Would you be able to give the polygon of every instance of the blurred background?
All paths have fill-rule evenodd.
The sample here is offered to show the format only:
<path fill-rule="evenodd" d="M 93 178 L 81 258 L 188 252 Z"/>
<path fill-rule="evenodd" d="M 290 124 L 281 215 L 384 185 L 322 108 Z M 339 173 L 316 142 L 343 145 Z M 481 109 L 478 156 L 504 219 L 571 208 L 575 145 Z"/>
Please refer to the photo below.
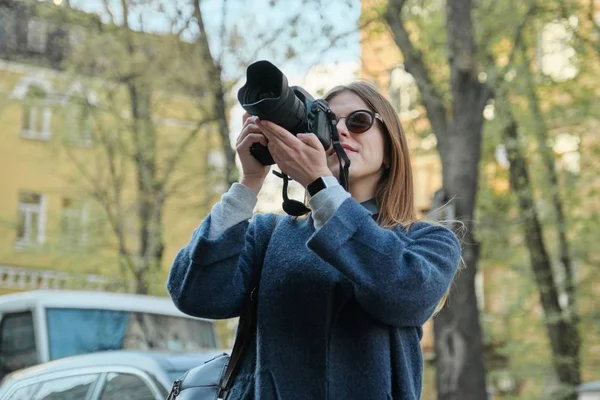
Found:
<path fill-rule="evenodd" d="M 164 297 L 166 276 L 173 258 L 224 191 L 240 177 L 233 144 L 240 131 L 243 111 L 235 97 L 250 62 L 267 58 L 285 73 L 291 85 L 301 85 L 317 98 L 336 85 L 363 78 L 376 84 L 396 108 L 411 146 L 418 212 L 422 218 L 461 220 L 465 264 L 456 279 L 446 308 L 426 326 L 422 344 L 425 362 L 423 399 L 521 399 L 576 398 L 574 387 L 600 378 L 600 308 L 598 304 L 600 265 L 600 79 L 600 1 L 592 0 L 234 0 L 0 0 L 0 294 L 46 289 L 128 293 Z M 281 182 L 272 176 L 260 196 L 256 212 L 281 212 Z M 216 330 L 222 348 L 231 346 L 236 321 L 216 321 Z M 304 190 L 295 184 L 290 196 L 302 200 Z M 0 344 L 6 339 L 1 322 Z"/>

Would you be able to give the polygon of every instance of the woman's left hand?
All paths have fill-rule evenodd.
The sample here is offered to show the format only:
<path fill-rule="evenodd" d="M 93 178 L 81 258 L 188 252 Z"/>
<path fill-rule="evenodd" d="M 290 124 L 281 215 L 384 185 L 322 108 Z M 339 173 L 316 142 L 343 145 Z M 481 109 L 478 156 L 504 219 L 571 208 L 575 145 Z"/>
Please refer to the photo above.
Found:
<path fill-rule="evenodd" d="M 268 121 L 257 120 L 257 124 L 268 141 L 268 148 L 274 160 L 284 174 L 286 174 L 306 188 L 306 186 L 321 176 L 328 176 L 332 174 L 327 165 L 326 151 L 314 133 L 305 133 L 295 136 L 285 129 L 278 125 Z"/>

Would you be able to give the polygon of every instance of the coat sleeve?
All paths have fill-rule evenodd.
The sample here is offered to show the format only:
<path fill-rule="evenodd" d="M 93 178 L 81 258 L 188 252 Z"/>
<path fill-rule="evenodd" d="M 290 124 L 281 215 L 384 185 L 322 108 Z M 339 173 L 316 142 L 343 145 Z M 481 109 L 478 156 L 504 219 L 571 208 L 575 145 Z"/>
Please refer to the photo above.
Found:
<path fill-rule="evenodd" d="M 458 268 L 461 252 L 460 244 L 453 232 L 445 227 L 421 222 L 416 223 L 407 232 L 400 228 L 395 230 L 385 229 L 377 225 L 368 212 L 353 199 L 347 199 L 321 229 L 310 238 L 307 245 L 314 253 L 337 269 L 352 282 L 356 299 L 363 308 L 376 319 L 386 324 L 399 327 L 408 326 L 421 326 L 430 318 L 439 302 L 447 291 Z"/>
<path fill-rule="evenodd" d="M 239 316 L 249 294 L 251 282 L 251 275 L 259 239 L 256 226 L 264 219 L 257 216 L 250 222 L 241 222 L 228 229 L 217 238 L 209 239 L 208 233 L 210 229 L 211 217 L 207 217 L 203 223 L 194 232 L 188 245 L 181 249 L 174 259 L 167 281 L 167 290 L 178 309 L 187 314 L 198 317 L 218 319 L 230 318 Z"/>

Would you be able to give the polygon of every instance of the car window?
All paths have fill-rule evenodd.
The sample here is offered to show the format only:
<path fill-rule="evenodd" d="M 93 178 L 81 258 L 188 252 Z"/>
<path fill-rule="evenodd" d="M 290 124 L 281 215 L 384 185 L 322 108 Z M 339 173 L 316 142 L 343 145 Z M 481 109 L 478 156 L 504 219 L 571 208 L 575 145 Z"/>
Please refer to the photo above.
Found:
<path fill-rule="evenodd" d="M 156 399 L 155 395 L 146 382 L 136 375 L 121 373 L 109 373 L 104 386 L 100 400 L 120 400 L 124 399 L 133 400 L 141 400 Z"/>
<path fill-rule="evenodd" d="M 121 349 L 129 317 L 127 312 L 108 310 L 92 310 L 57 308 L 49 308 L 46 313 L 48 325 L 49 351 L 50 359 L 54 360 L 69 356 L 89 353 L 100 351 Z"/>
<path fill-rule="evenodd" d="M 42 383 L 40 388 L 33 399 L 36 400 L 84 400 L 86 397 L 90 389 L 97 380 L 99 375 L 95 374 L 88 374 L 86 375 L 78 375 L 49 380 Z"/>
<path fill-rule="evenodd" d="M 31 312 L 23 312 L 19 313 L 9 313 L 4 315 L 0 324 L 0 378 L 13 371 L 33 365 L 37 363 L 37 355 L 36 351 L 33 320 Z"/>
<path fill-rule="evenodd" d="M 169 385 L 168 390 L 164 387 L 164 386 L 155 376 L 151 375 L 149 375 L 150 380 L 151 380 L 158 389 L 160 393 L 160 398 L 163 399 L 167 398 L 169 393 L 171 389 L 171 385 Z"/>
<path fill-rule="evenodd" d="M 3 399 L 18 400 L 30 400 L 32 399 L 38 385 L 36 384 L 32 384 L 34 385 L 25 386 L 18 389 L 10 394 L 10 397 L 2 397 Z"/>
<path fill-rule="evenodd" d="M 213 321 L 198 320 L 185 317 L 163 315 L 148 313 L 95 309 L 63 308 L 48 308 L 46 312 L 48 331 L 49 355 L 51 360 L 59 359 L 67 356 L 83 354 L 99 351 L 125 349 L 150 349 L 165 350 L 175 352 L 191 352 L 209 348 L 213 349 L 217 347 Z"/>

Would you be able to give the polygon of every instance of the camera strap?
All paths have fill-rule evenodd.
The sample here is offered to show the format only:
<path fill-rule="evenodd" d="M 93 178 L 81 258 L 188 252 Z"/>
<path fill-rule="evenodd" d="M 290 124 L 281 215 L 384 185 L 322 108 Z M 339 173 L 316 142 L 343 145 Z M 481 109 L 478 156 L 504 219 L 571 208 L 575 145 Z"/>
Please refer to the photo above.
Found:
<path fill-rule="evenodd" d="M 317 129 L 315 133 L 329 130 L 332 145 L 338 157 L 339 167 L 339 183 L 347 192 L 349 185 L 349 169 L 351 162 L 341 144 L 339 139 L 336 116 L 324 101 L 317 100 L 310 106 L 317 109 L 316 114 L 322 116 L 314 123 L 313 129 Z M 291 179 L 288 175 L 274 170 L 273 174 L 283 179 L 282 197 L 283 197 L 282 209 L 289 215 L 294 216 L 300 216 L 309 213 L 310 209 L 302 202 L 295 200 L 289 198 L 287 193 L 288 189 L 288 184 Z M 313 125 L 309 121 L 309 128 Z M 323 115 L 326 118 L 322 119 Z"/>
<path fill-rule="evenodd" d="M 328 108 L 326 113 L 331 130 L 332 144 L 336 152 L 338 157 L 339 169 L 339 178 L 338 180 L 341 186 L 347 191 L 349 186 L 349 169 L 351 162 L 342 146 L 341 145 L 337 128 L 337 120 L 332 110 Z M 342 166 L 342 159 L 344 163 Z"/>
<path fill-rule="evenodd" d="M 273 169 L 272 173 L 278 177 L 283 179 L 282 197 L 284 198 L 282 205 L 283 210 L 289 215 L 294 216 L 300 216 L 309 213 L 311 210 L 302 202 L 295 200 L 289 198 L 287 193 L 288 189 L 288 184 L 291 179 L 287 174 L 281 173 Z"/>

